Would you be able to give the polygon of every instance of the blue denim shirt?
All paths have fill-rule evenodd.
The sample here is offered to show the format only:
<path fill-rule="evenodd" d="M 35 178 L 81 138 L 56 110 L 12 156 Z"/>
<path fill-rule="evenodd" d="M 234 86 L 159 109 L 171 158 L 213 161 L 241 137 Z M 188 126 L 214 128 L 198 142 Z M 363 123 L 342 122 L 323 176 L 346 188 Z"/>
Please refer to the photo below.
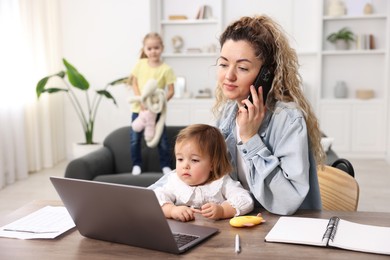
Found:
<path fill-rule="evenodd" d="M 244 144 L 237 141 L 235 120 L 238 108 L 236 103 L 232 101 L 225 105 L 222 117 L 217 123 L 225 138 L 233 167 L 233 171 L 230 175 L 235 180 L 240 181 L 237 171 L 237 152 L 241 154 L 249 171 L 249 176 L 246 176 L 250 191 L 257 202 L 257 206 L 261 206 L 271 213 L 283 215 L 290 215 L 295 213 L 297 209 L 322 209 L 315 159 L 309 147 L 306 123 L 301 111 L 292 103 L 277 102 L 274 112 L 267 112 L 257 134 Z M 165 184 L 167 174 L 149 188 L 153 189 Z"/>
<path fill-rule="evenodd" d="M 225 138 L 234 170 L 230 176 L 235 180 L 239 180 L 237 172 L 237 152 L 241 154 L 249 171 L 249 175 L 246 176 L 250 191 L 259 204 L 270 212 L 275 214 L 288 215 L 293 214 L 298 209 L 321 209 L 321 201 L 315 160 L 309 146 L 306 123 L 301 111 L 294 103 L 277 102 L 274 112 L 267 112 L 262 124 L 259 129 L 258 134 L 254 136 L 245 144 L 237 142 L 235 121 L 238 108 L 236 102 L 229 102 L 224 109 L 223 115 L 217 123 Z"/>

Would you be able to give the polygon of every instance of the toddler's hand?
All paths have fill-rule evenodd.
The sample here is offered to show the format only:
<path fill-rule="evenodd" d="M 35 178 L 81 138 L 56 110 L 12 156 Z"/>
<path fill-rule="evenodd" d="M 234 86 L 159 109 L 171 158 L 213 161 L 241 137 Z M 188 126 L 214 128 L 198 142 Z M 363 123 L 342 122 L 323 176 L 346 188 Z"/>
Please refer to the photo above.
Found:
<path fill-rule="evenodd" d="M 190 208 L 186 206 L 176 206 L 171 209 L 171 215 L 173 219 L 182 221 L 183 222 L 194 220 L 194 213 L 191 208 Z"/>
<path fill-rule="evenodd" d="M 213 203 L 206 203 L 201 207 L 200 212 L 204 217 L 209 218 L 215 220 L 217 220 L 223 217 L 223 208 L 221 205 Z"/>

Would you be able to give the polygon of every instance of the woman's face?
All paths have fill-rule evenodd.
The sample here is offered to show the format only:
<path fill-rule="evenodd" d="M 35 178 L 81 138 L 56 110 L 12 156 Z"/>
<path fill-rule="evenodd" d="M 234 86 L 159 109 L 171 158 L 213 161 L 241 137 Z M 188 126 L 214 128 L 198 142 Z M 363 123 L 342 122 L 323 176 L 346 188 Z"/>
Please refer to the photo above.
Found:
<path fill-rule="evenodd" d="M 220 55 L 218 59 L 218 84 L 222 89 L 223 94 L 228 99 L 237 101 L 241 106 L 241 100 L 247 98 L 250 92 L 250 87 L 255 79 L 261 67 L 262 63 L 259 59 L 256 58 L 254 49 L 247 41 L 241 40 L 237 41 L 227 40 L 222 47 Z"/>

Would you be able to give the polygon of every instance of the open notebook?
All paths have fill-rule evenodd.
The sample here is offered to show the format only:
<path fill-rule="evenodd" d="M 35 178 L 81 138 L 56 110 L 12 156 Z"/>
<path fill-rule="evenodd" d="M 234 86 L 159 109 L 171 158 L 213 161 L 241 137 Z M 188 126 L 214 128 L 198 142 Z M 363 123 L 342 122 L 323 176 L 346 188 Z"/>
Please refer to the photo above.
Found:
<path fill-rule="evenodd" d="M 328 219 L 305 218 L 299 217 L 280 217 L 277 222 L 265 238 L 265 242 L 276 242 L 302 244 L 326 247 L 326 246 L 364 252 L 390 255 L 390 227 L 384 227 L 360 224 L 348 221 L 335 217 Z"/>

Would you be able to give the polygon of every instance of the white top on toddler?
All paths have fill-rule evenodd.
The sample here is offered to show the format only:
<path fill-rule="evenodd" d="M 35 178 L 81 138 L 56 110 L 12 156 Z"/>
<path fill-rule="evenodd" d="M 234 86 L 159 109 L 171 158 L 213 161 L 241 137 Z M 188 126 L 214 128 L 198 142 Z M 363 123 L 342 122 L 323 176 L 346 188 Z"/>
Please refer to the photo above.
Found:
<path fill-rule="evenodd" d="M 167 203 L 171 203 L 178 206 L 180 205 L 184 205 L 197 208 L 201 208 L 201 206 L 209 202 L 219 204 L 225 201 L 228 201 L 232 207 L 236 209 L 236 216 L 246 214 L 252 211 L 254 207 L 254 203 L 249 192 L 243 188 L 239 181 L 234 181 L 228 174 L 221 178 L 205 185 L 191 186 L 188 185 L 181 180 L 179 178 L 175 171 L 172 171 L 167 177 L 166 183 L 162 186 L 158 187 L 154 190 L 161 206 Z"/>

